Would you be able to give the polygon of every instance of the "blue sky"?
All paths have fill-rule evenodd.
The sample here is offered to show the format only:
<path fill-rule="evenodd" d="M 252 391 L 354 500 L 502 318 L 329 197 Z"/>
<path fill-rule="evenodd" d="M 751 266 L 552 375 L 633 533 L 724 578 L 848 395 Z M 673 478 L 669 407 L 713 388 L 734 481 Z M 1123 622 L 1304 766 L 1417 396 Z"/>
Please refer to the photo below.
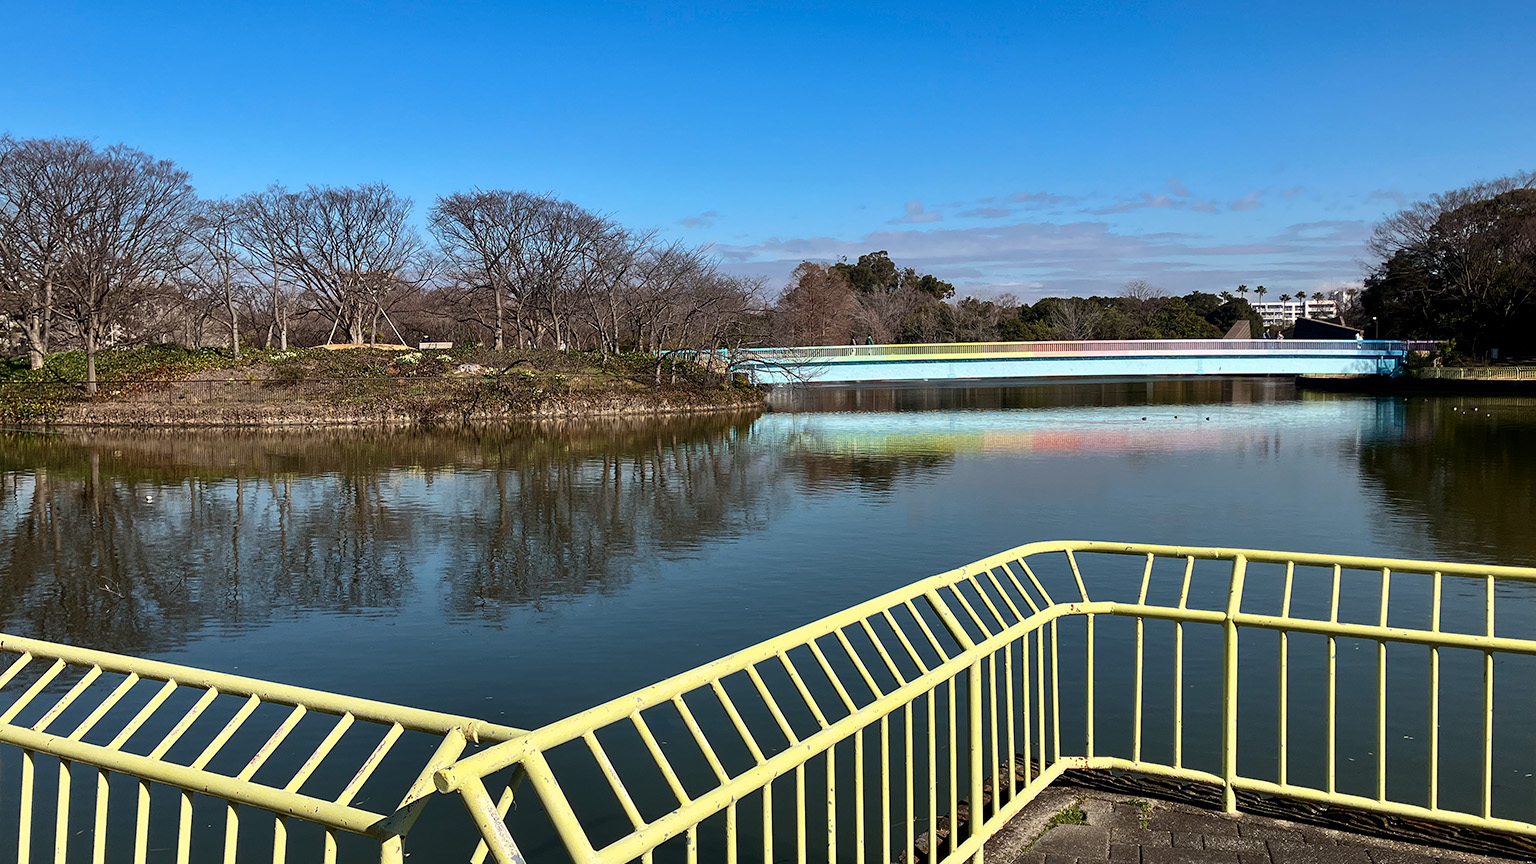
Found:
<path fill-rule="evenodd" d="M 0 58 L 0 129 L 22 136 L 69 135 L 130 144 L 189 168 L 202 194 L 232 195 L 280 182 L 293 186 L 386 181 L 427 209 L 435 195 L 472 187 L 547 190 L 640 227 L 714 246 L 734 272 L 768 275 L 776 286 L 801 258 L 831 259 L 877 248 L 979 294 L 1113 293 L 1127 279 L 1144 278 L 1177 293 L 1264 284 L 1273 292 L 1325 289 L 1360 279 L 1370 225 L 1408 201 L 1471 182 L 1536 166 L 1536 70 L 1522 44 L 1536 29 L 1536 3 L 1479 3 L 761 4 L 265 3 L 261 4 L 6 3 L 0 14 L 12 36 Z"/>

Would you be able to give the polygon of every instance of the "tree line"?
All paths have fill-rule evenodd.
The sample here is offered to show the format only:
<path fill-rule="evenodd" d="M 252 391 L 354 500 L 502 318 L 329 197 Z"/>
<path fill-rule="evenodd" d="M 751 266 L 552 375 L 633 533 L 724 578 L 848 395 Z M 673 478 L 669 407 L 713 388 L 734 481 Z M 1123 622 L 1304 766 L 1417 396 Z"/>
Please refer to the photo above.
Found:
<path fill-rule="evenodd" d="M 105 347 L 172 341 L 190 345 L 225 345 L 236 354 L 252 339 L 285 351 L 294 339 L 310 344 L 455 339 L 503 347 L 663 352 L 735 346 L 762 337 L 762 281 L 727 275 L 707 249 L 669 242 L 548 194 L 477 189 L 438 197 L 426 213 L 426 236 L 413 221 L 414 203 L 382 183 L 292 190 L 280 185 L 232 198 L 199 197 L 185 169 L 124 145 L 101 147 L 78 139 L 22 139 L 4 135 L 0 141 L 0 324 L 39 369 L 48 353 L 67 347 L 85 350 L 88 392 L 95 392 L 97 353 Z"/>
<path fill-rule="evenodd" d="M 1536 356 L 1536 172 L 1525 172 L 1434 195 L 1389 217 L 1377 226 L 1368 244 L 1378 260 L 1366 279 L 1359 298 L 1360 314 L 1375 318 L 1383 334 L 1394 337 L 1451 340 L 1454 351 L 1481 356 L 1496 348 L 1506 356 Z"/>
<path fill-rule="evenodd" d="M 1029 305 L 1008 294 L 988 299 L 969 296 L 952 301 L 954 286 L 931 275 L 896 266 L 885 250 L 861 255 L 853 265 L 845 261 L 829 264 L 807 261 L 798 266 L 774 309 L 771 331 L 780 345 L 822 345 L 867 342 L 881 343 L 1220 338 L 1239 320 L 1247 320 L 1255 338 L 1263 331 L 1262 319 L 1246 298 L 1247 286 L 1217 295 L 1196 291 L 1179 298 L 1140 279 L 1125 284 L 1117 296 L 1047 297 Z"/>

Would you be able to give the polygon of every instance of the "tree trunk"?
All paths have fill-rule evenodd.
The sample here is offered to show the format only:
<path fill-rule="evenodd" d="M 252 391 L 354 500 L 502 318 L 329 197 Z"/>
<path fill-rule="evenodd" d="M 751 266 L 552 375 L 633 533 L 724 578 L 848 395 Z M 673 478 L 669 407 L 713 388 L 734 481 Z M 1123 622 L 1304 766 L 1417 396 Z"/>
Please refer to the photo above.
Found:
<path fill-rule="evenodd" d="M 86 393 L 94 396 L 97 392 L 96 354 L 97 350 L 97 321 L 94 312 L 88 320 L 83 334 L 86 357 Z"/>
<path fill-rule="evenodd" d="M 498 351 L 504 350 L 504 323 L 505 315 L 503 294 L 499 287 L 493 287 L 495 298 L 495 310 L 496 318 L 494 336 L 494 349 Z"/>

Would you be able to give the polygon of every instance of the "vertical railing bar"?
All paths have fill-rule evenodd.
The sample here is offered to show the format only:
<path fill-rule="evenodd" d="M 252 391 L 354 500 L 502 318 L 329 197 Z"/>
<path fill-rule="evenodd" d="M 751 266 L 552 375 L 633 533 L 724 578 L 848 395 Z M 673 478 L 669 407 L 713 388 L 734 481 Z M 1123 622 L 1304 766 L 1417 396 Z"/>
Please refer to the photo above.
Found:
<path fill-rule="evenodd" d="M 934 689 L 927 691 L 927 716 L 928 764 L 927 785 L 929 792 L 929 854 L 930 864 L 935 864 L 938 860 L 939 849 L 938 826 L 938 799 L 939 779 L 937 761 L 938 738 L 936 701 L 938 684 Z"/>
<path fill-rule="evenodd" d="M 32 842 L 31 838 L 35 766 L 32 750 L 22 749 L 21 783 L 19 802 L 18 841 L 17 864 L 29 864 Z"/>
<path fill-rule="evenodd" d="M 1033 740 L 1034 730 L 1032 726 L 1031 706 L 1029 633 L 1025 632 L 1020 639 L 1021 652 L 1020 663 L 1021 716 L 1023 735 L 1023 755 L 1024 783 L 1026 788 L 1033 779 Z M 1035 633 L 1039 634 L 1040 630 L 1036 628 Z M 1043 748 L 1041 754 L 1043 760 Z"/>
<path fill-rule="evenodd" d="M 913 727 L 913 718 L 912 701 L 903 704 L 904 715 L 903 722 L 904 743 L 905 805 L 903 813 L 903 821 L 905 825 L 905 844 L 906 854 L 905 861 L 915 862 L 915 824 L 916 820 L 915 803 Z"/>
<path fill-rule="evenodd" d="M 975 657 L 970 666 L 968 676 L 968 739 L 970 790 L 970 833 L 979 833 L 985 814 L 983 791 L 984 783 L 983 751 L 984 743 L 982 703 L 982 657 Z M 952 850 L 960 844 L 960 835 L 957 810 L 956 819 L 951 825 Z M 975 861 L 980 864 L 979 855 Z"/>
<path fill-rule="evenodd" d="M 881 863 L 891 862 L 891 799 L 890 742 L 889 713 L 881 717 L 879 722 L 881 781 Z"/>
<path fill-rule="evenodd" d="M 1278 710 L 1279 714 L 1278 731 L 1278 759 L 1279 785 L 1286 786 L 1288 782 L 1288 632 L 1281 629 L 1278 633 L 1279 646 L 1278 673 Z M 1294 561 L 1287 561 L 1282 596 L 1281 617 L 1289 619 L 1290 615 L 1295 566 Z"/>
<path fill-rule="evenodd" d="M 1133 763 L 1140 763 L 1142 757 L 1143 737 L 1144 677 L 1144 640 L 1145 618 L 1137 615 L 1135 626 L 1134 684 L 1133 707 Z M 1156 555 L 1148 552 L 1137 598 L 1137 605 L 1145 605 Z"/>
<path fill-rule="evenodd" d="M 1483 737 L 1482 760 L 1483 764 L 1481 814 L 1484 819 L 1491 818 L 1493 722 L 1494 689 L 1494 674 L 1493 651 L 1484 650 L 1483 722 Z M 1491 639 L 1495 634 L 1495 578 L 1489 574 L 1486 578 L 1486 612 L 1485 633 Z"/>
<path fill-rule="evenodd" d="M 959 775 L 958 749 L 957 676 L 947 679 L 947 733 L 949 808 L 949 847 L 952 852 L 958 842 L 956 835 L 958 831 Z"/>
<path fill-rule="evenodd" d="M 1042 773 L 1045 767 L 1047 758 L 1047 740 L 1045 682 L 1045 628 L 1036 628 L 1036 675 L 1035 679 L 1037 702 L 1037 747 L 1039 767 L 1037 774 Z"/>
<path fill-rule="evenodd" d="M 984 658 L 986 663 L 988 684 L 988 704 L 990 708 L 982 717 L 983 725 L 989 730 L 990 759 L 985 760 L 985 766 L 990 768 L 993 794 L 992 802 L 994 810 L 1002 804 L 1002 792 L 1000 783 L 1001 757 L 999 746 L 999 705 L 997 683 L 997 653 L 990 653 Z M 981 808 L 979 801 L 975 808 Z M 991 723 L 985 723 L 989 718 Z"/>
<path fill-rule="evenodd" d="M 1438 809 L 1439 750 L 1439 722 L 1440 704 L 1439 681 L 1439 646 L 1430 645 L 1430 707 L 1429 730 L 1429 809 Z M 1439 633 L 1441 624 L 1442 572 L 1437 570 L 1432 576 L 1432 592 L 1431 631 Z"/>
<path fill-rule="evenodd" d="M 868 727 L 862 727 L 854 732 L 854 772 L 855 860 L 865 861 L 866 837 L 864 770 L 865 733 Z"/>
<path fill-rule="evenodd" d="M 56 824 L 54 843 L 54 856 L 55 864 L 65 864 L 67 857 L 69 832 L 70 793 L 71 775 L 69 762 L 59 759 L 59 777 L 57 787 Z"/>
<path fill-rule="evenodd" d="M 796 825 L 797 829 L 796 858 L 797 864 L 808 864 L 806 799 L 805 790 L 805 774 L 804 763 L 796 764 L 795 771 L 796 805 Z"/>
<path fill-rule="evenodd" d="M 738 856 L 737 807 L 736 802 L 731 802 L 725 809 L 725 830 L 726 864 L 737 864 Z"/>
<path fill-rule="evenodd" d="M 835 773 L 835 758 L 836 744 L 829 744 L 825 752 L 826 772 L 826 822 L 828 857 L 829 864 L 837 861 L 837 822 L 836 815 L 837 803 Z"/>
<path fill-rule="evenodd" d="M 679 777 L 662 751 L 658 742 L 648 725 L 639 712 L 630 713 L 629 718 L 637 730 L 651 755 L 677 799 L 680 806 L 687 803 L 691 800 L 681 782 Z"/>
<path fill-rule="evenodd" d="M 1174 670 L 1174 767 L 1180 770 L 1183 766 L 1183 723 L 1184 623 L 1182 619 L 1175 619 Z M 1187 555 L 1185 564 L 1178 604 L 1178 610 L 1186 610 L 1189 596 L 1195 558 Z"/>
<path fill-rule="evenodd" d="M 1085 603 L 1090 601 L 1085 585 L 1084 581 L 1073 551 L 1069 549 L 1065 553 L 1067 559 L 1082 600 Z"/>
<path fill-rule="evenodd" d="M 1387 742 L 1386 737 L 1387 721 L 1387 679 L 1386 675 L 1387 659 L 1387 646 L 1385 640 L 1377 640 L 1377 781 L 1376 785 L 1377 801 L 1386 802 Z M 1387 627 L 1388 616 L 1391 570 L 1384 567 L 1381 571 L 1379 618 L 1379 625 L 1383 628 Z"/>
<path fill-rule="evenodd" d="M 890 609 L 883 609 L 881 613 L 890 625 L 909 656 L 922 673 L 930 672 L 930 668 L 926 663 L 907 636 L 902 627 L 898 625 L 891 613 Z"/>
<path fill-rule="evenodd" d="M 1054 619 L 1050 622 L 1051 638 L 1051 701 L 1052 723 L 1052 762 L 1059 761 L 1061 757 L 1060 706 L 1060 691 L 1058 623 L 1059 619 Z"/>
<path fill-rule="evenodd" d="M 94 828 L 92 840 L 92 864 L 104 864 L 105 860 L 107 835 L 107 820 L 109 789 L 109 776 L 106 769 L 97 769 L 97 780 L 96 804 L 94 812 Z"/>
<path fill-rule="evenodd" d="M 1336 790 L 1337 730 L 1337 649 L 1336 638 L 1330 634 L 1327 639 L 1327 648 L 1328 658 L 1326 720 L 1327 728 L 1326 754 L 1327 770 L 1325 791 L 1331 796 Z M 1341 574 L 1341 567 L 1337 564 L 1332 567 L 1332 582 L 1330 606 L 1330 623 L 1338 623 Z"/>
<path fill-rule="evenodd" d="M 773 802 L 772 798 L 773 782 L 768 782 L 762 787 L 763 829 L 763 864 L 774 864 L 774 833 L 772 817 L 773 811 Z"/>
<path fill-rule="evenodd" d="M 1090 613 L 1085 616 L 1085 644 L 1086 648 L 1085 665 L 1086 670 L 1085 683 L 1085 710 L 1086 742 L 1085 757 L 1094 758 L 1095 734 L 1096 669 L 1095 662 L 1095 616 Z"/>
<path fill-rule="evenodd" d="M 1224 810 L 1228 813 L 1237 813 L 1236 790 L 1238 738 L 1238 634 L 1235 618 L 1240 613 L 1246 570 L 1247 558 L 1239 553 L 1233 559 L 1224 624 L 1224 722 L 1223 745 Z"/>
<path fill-rule="evenodd" d="M 1011 803 L 1017 790 L 1016 782 L 1015 763 L 1018 751 L 1017 747 L 1016 726 L 1018 722 L 1014 686 L 1013 642 L 1005 644 L 1004 670 L 1007 728 L 1006 738 L 1008 759 L 1007 760 L 1008 785 L 1009 791 L 1008 799 Z M 999 797 L 999 807 L 1003 803 Z M 995 790 L 994 795 L 1001 794 Z"/>

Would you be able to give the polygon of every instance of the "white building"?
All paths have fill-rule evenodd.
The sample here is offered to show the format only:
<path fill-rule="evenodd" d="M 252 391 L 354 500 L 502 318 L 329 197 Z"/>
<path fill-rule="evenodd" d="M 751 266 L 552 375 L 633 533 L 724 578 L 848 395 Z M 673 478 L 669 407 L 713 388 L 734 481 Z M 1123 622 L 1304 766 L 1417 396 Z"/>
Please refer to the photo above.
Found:
<path fill-rule="evenodd" d="M 1265 326 L 1283 329 L 1292 326 L 1297 319 L 1303 317 L 1317 319 L 1337 318 L 1338 312 L 1338 304 L 1336 300 L 1330 299 L 1320 300 L 1304 299 L 1299 300 L 1264 302 L 1251 302 L 1252 307 L 1260 314 Z"/>

